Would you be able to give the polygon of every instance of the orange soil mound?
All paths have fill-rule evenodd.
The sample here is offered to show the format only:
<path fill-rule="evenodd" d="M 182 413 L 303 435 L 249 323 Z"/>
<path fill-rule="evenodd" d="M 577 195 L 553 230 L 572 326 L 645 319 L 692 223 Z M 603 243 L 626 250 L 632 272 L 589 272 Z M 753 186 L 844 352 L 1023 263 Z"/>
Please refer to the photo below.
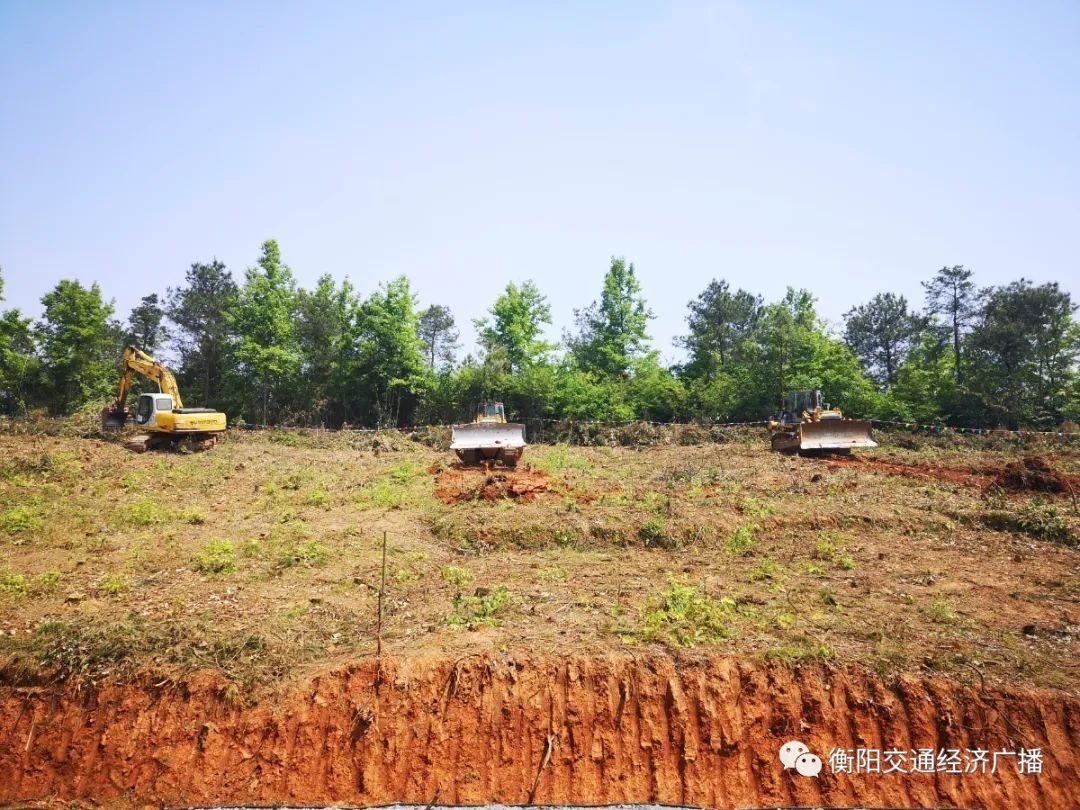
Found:
<path fill-rule="evenodd" d="M 480 500 L 495 501 L 507 498 L 529 501 L 535 499 L 537 495 L 548 491 L 549 483 L 547 476 L 542 471 L 527 469 L 520 470 L 455 467 L 434 470 L 436 477 L 435 495 L 443 502 L 449 504 Z"/>
<path fill-rule="evenodd" d="M 657 657 L 401 659 L 385 662 L 380 676 L 374 661 L 317 677 L 288 695 L 244 708 L 213 678 L 75 689 L 5 687 L 0 695 L 0 803 L 53 798 L 180 805 L 267 804 L 507 803 L 518 804 L 652 802 L 728 808 L 754 806 L 926 806 L 1071 808 L 1080 792 L 1080 701 L 1058 692 L 971 688 L 949 680 L 905 677 L 891 684 L 863 670 L 755 663 L 713 656 L 681 661 Z M 832 748 L 1043 749 L 1043 774 L 1018 774 L 1014 759 L 1005 759 L 996 774 L 834 774 L 827 768 L 815 779 L 782 769 L 777 750 L 790 739 L 799 739 L 826 761 Z"/>

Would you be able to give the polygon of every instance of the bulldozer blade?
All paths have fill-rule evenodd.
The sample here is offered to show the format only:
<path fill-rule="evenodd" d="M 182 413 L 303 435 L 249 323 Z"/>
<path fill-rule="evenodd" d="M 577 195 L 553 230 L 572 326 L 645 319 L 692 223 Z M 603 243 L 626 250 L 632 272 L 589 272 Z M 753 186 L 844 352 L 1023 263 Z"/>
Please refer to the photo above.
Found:
<path fill-rule="evenodd" d="M 800 426 L 799 451 L 827 450 L 848 450 L 854 448 L 865 448 L 876 447 L 877 443 L 870 438 L 871 426 L 870 421 L 860 420 L 838 419 L 804 423 Z"/>
<path fill-rule="evenodd" d="M 521 456 L 526 445 L 524 425 L 512 423 L 478 423 L 452 426 L 452 435 L 451 448 L 465 464 L 478 463 L 482 461 L 502 461 L 512 466 Z"/>

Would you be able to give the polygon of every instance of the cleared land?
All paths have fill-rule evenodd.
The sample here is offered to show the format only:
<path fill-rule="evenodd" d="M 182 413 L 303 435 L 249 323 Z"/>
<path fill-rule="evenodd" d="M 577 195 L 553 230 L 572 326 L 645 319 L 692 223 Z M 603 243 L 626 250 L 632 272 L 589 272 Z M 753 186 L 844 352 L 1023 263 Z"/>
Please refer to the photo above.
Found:
<path fill-rule="evenodd" d="M 121 680 L 146 669 L 172 679 L 194 670 L 218 670 L 245 700 L 304 675 L 374 654 L 383 531 L 389 537 L 383 654 L 454 659 L 475 653 L 597 654 L 701 647 L 727 655 L 792 662 L 857 663 L 883 673 L 943 674 L 964 682 L 1048 687 L 1077 693 L 1080 582 L 1079 522 L 1073 493 L 1080 478 L 1080 448 L 1051 444 L 1052 453 L 972 441 L 960 449 L 887 447 L 845 460 L 788 458 L 767 452 L 764 434 L 744 434 L 722 444 L 640 447 L 533 446 L 518 472 L 464 470 L 445 452 L 395 434 L 235 433 L 208 454 L 131 454 L 115 442 L 69 436 L 0 434 L 0 655 L 11 684 L 66 679 Z"/>

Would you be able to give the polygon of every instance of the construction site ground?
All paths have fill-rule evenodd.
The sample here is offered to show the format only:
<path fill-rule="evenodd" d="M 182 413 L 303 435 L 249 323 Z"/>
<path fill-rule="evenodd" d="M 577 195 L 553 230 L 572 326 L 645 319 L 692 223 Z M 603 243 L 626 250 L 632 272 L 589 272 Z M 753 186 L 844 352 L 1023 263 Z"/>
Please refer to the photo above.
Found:
<path fill-rule="evenodd" d="M 0 762 L 13 776 L 0 782 L 0 802 L 48 798 L 171 803 L 562 803 L 645 802 L 740 807 L 778 804 L 1065 807 L 1080 791 L 1080 658 L 1079 448 L 884 447 L 845 458 L 799 458 L 770 453 L 764 432 L 721 443 L 628 447 L 533 446 L 517 470 L 461 468 L 451 454 L 397 434 L 233 432 L 211 452 L 132 454 L 118 440 L 25 432 L 0 434 Z M 938 774 L 860 779 L 840 774 L 804 780 L 779 766 L 775 748 L 792 737 L 822 749 L 863 743 L 1041 745 L 1049 762 L 1045 776 L 950 779 Z"/>

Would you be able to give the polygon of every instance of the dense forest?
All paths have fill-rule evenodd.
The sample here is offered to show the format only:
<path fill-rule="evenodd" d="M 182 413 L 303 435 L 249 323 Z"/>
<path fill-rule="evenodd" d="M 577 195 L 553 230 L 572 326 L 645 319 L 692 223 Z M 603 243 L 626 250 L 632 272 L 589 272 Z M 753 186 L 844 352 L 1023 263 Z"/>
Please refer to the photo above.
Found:
<path fill-rule="evenodd" d="M 575 325 L 557 345 L 542 339 L 552 317 L 543 291 L 533 282 L 508 283 L 475 326 L 481 352 L 460 358 L 460 330 L 447 306 L 421 307 L 407 277 L 396 278 L 364 298 L 349 284 L 324 275 L 311 290 L 301 289 L 272 239 L 240 281 L 220 262 L 193 263 L 181 286 L 146 296 L 122 321 L 98 286 L 63 279 L 42 298 L 43 314 L 36 323 L 11 309 L 0 313 L 0 411 L 13 417 L 38 408 L 60 416 L 105 403 L 116 388 L 120 352 L 126 343 L 174 358 L 186 405 L 210 405 L 228 412 L 231 421 L 260 424 L 381 426 L 447 422 L 463 418 L 474 401 L 501 398 L 515 418 L 726 422 L 758 419 L 775 412 L 785 389 L 816 388 L 851 415 L 957 426 L 1050 429 L 1080 418 L 1080 332 L 1070 295 L 1055 283 L 1036 285 L 1024 279 L 984 289 L 964 266 L 943 267 L 923 283 L 924 302 L 884 291 L 845 314 L 843 333 L 832 335 L 817 312 L 811 291 L 792 288 L 777 302 L 715 279 L 688 304 L 685 334 L 675 341 L 685 349 L 686 363 L 665 368 L 649 336 L 650 311 L 631 262 L 613 257 L 593 302 L 575 312 Z"/>

